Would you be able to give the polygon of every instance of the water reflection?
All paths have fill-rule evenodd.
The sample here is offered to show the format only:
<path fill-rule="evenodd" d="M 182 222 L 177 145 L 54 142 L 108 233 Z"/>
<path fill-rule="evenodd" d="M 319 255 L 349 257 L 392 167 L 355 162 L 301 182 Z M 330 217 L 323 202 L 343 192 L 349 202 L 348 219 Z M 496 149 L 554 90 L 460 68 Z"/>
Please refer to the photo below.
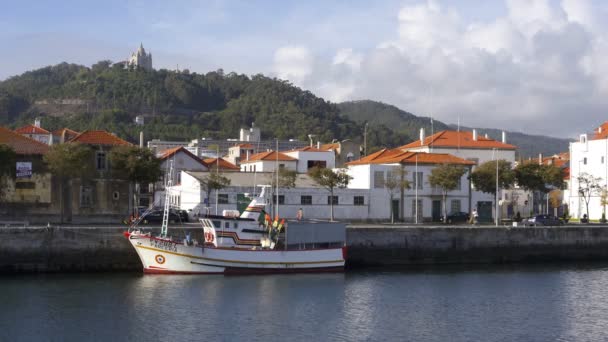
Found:
<path fill-rule="evenodd" d="M 217 276 L 146 276 L 135 274 L 108 274 L 25 276 L 0 277 L 0 340 L 95 340 L 104 341 L 177 340 L 181 341 L 224 340 L 272 341 L 285 340 L 308 341 L 312 340 L 487 341 L 596 341 L 608 339 L 608 319 L 604 314 L 608 306 L 606 291 L 608 272 L 606 265 L 524 266 L 461 268 L 450 267 L 349 273 L 344 274 L 231 277 Z"/>

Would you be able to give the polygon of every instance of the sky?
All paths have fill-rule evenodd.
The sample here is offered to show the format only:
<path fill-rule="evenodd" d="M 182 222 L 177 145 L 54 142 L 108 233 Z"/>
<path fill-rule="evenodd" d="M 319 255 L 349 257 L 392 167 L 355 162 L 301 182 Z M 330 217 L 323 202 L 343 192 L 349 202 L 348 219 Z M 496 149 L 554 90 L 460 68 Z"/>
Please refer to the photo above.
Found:
<path fill-rule="evenodd" d="M 408 0 L 366 1 L 362 0 L 256 1 L 238 0 L 176 1 L 110 0 L 20 1 L 0 0 L 0 80 L 37 68 L 64 62 L 91 65 L 100 60 L 124 61 L 141 43 L 153 55 L 154 68 L 181 69 L 202 73 L 219 69 L 252 75 L 260 73 L 286 80 L 332 102 L 369 99 L 391 104 L 420 116 L 429 116 L 447 123 L 460 123 L 465 126 L 496 128 L 568 138 L 590 131 L 608 119 L 605 110 L 608 104 L 608 23 L 608 2 L 597 0 Z"/>

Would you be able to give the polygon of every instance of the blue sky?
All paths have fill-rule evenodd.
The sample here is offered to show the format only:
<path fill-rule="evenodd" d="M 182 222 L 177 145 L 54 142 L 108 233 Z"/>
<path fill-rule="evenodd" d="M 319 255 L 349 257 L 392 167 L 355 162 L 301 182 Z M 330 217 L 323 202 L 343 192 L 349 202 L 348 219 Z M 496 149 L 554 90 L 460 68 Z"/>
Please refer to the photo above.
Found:
<path fill-rule="evenodd" d="M 608 96 L 608 63 L 603 61 L 608 49 L 605 23 L 606 3 L 592 0 L 485 0 L 323 1 L 55 1 L 0 1 L 0 45 L 4 51 L 0 68 L 0 80 L 32 69 L 65 61 L 88 65 L 104 59 L 122 61 L 142 43 L 153 55 L 155 68 L 184 69 L 202 73 L 220 68 L 247 74 L 261 73 L 289 80 L 296 85 L 334 102 L 369 98 L 392 104 L 419 115 L 431 116 L 452 124 L 459 116 L 463 125 L 493 127 L 559 136 L 573 136 L 603 122 Z M 586 122 L 580 125 L 581 112 Z M 571 127 L 581 127 L 574 133 Z"/>

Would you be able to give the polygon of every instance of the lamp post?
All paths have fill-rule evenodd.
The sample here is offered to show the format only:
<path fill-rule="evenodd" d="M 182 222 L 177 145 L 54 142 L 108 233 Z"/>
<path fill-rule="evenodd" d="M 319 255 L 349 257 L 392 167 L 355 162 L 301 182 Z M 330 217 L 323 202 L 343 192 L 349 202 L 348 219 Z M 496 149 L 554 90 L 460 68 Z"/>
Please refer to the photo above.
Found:
<path fill-rule="evenodd" d="M 364 156 L 368 155 L 367 154 L 367 132 L 368 124 L 366 121 L 364 128 Z"/>
<path fill-rule="evenodd" d="M 418 221 L 418 162 L 417 157 L 418 153 L 416 151 L 415 162 L 415 173 L 414 177 L 415 183 L 415 222 L 417 225 Z"/>
<path fill-rule="evenodd" d="M 495 226 L 498 227 L 499 204 L 498 201 L 499 184 L 498 177 L 499 177 L 498 170 L 498 157 L 496 152 L 497 152 L 496 148 L 493 148 L 493 160 L 495 157 L 496 163 L 496 177 L 495 198 Z"/>

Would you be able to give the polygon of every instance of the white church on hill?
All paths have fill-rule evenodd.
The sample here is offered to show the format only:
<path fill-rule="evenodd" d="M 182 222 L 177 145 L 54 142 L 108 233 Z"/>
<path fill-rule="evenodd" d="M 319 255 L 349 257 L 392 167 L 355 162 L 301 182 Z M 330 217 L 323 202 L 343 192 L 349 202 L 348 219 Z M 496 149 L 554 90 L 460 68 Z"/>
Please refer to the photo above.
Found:
<path fill-rule="evenodd" d="M 152 53 L 146 53 L 145 48 L 144 50 L 143 44 L 140 43 L 140 46 L 136 52 L 133 52 L 127 62 L 127 66 L 140 67 L 150 72 L 153 68 L 152 65 Z"/>

